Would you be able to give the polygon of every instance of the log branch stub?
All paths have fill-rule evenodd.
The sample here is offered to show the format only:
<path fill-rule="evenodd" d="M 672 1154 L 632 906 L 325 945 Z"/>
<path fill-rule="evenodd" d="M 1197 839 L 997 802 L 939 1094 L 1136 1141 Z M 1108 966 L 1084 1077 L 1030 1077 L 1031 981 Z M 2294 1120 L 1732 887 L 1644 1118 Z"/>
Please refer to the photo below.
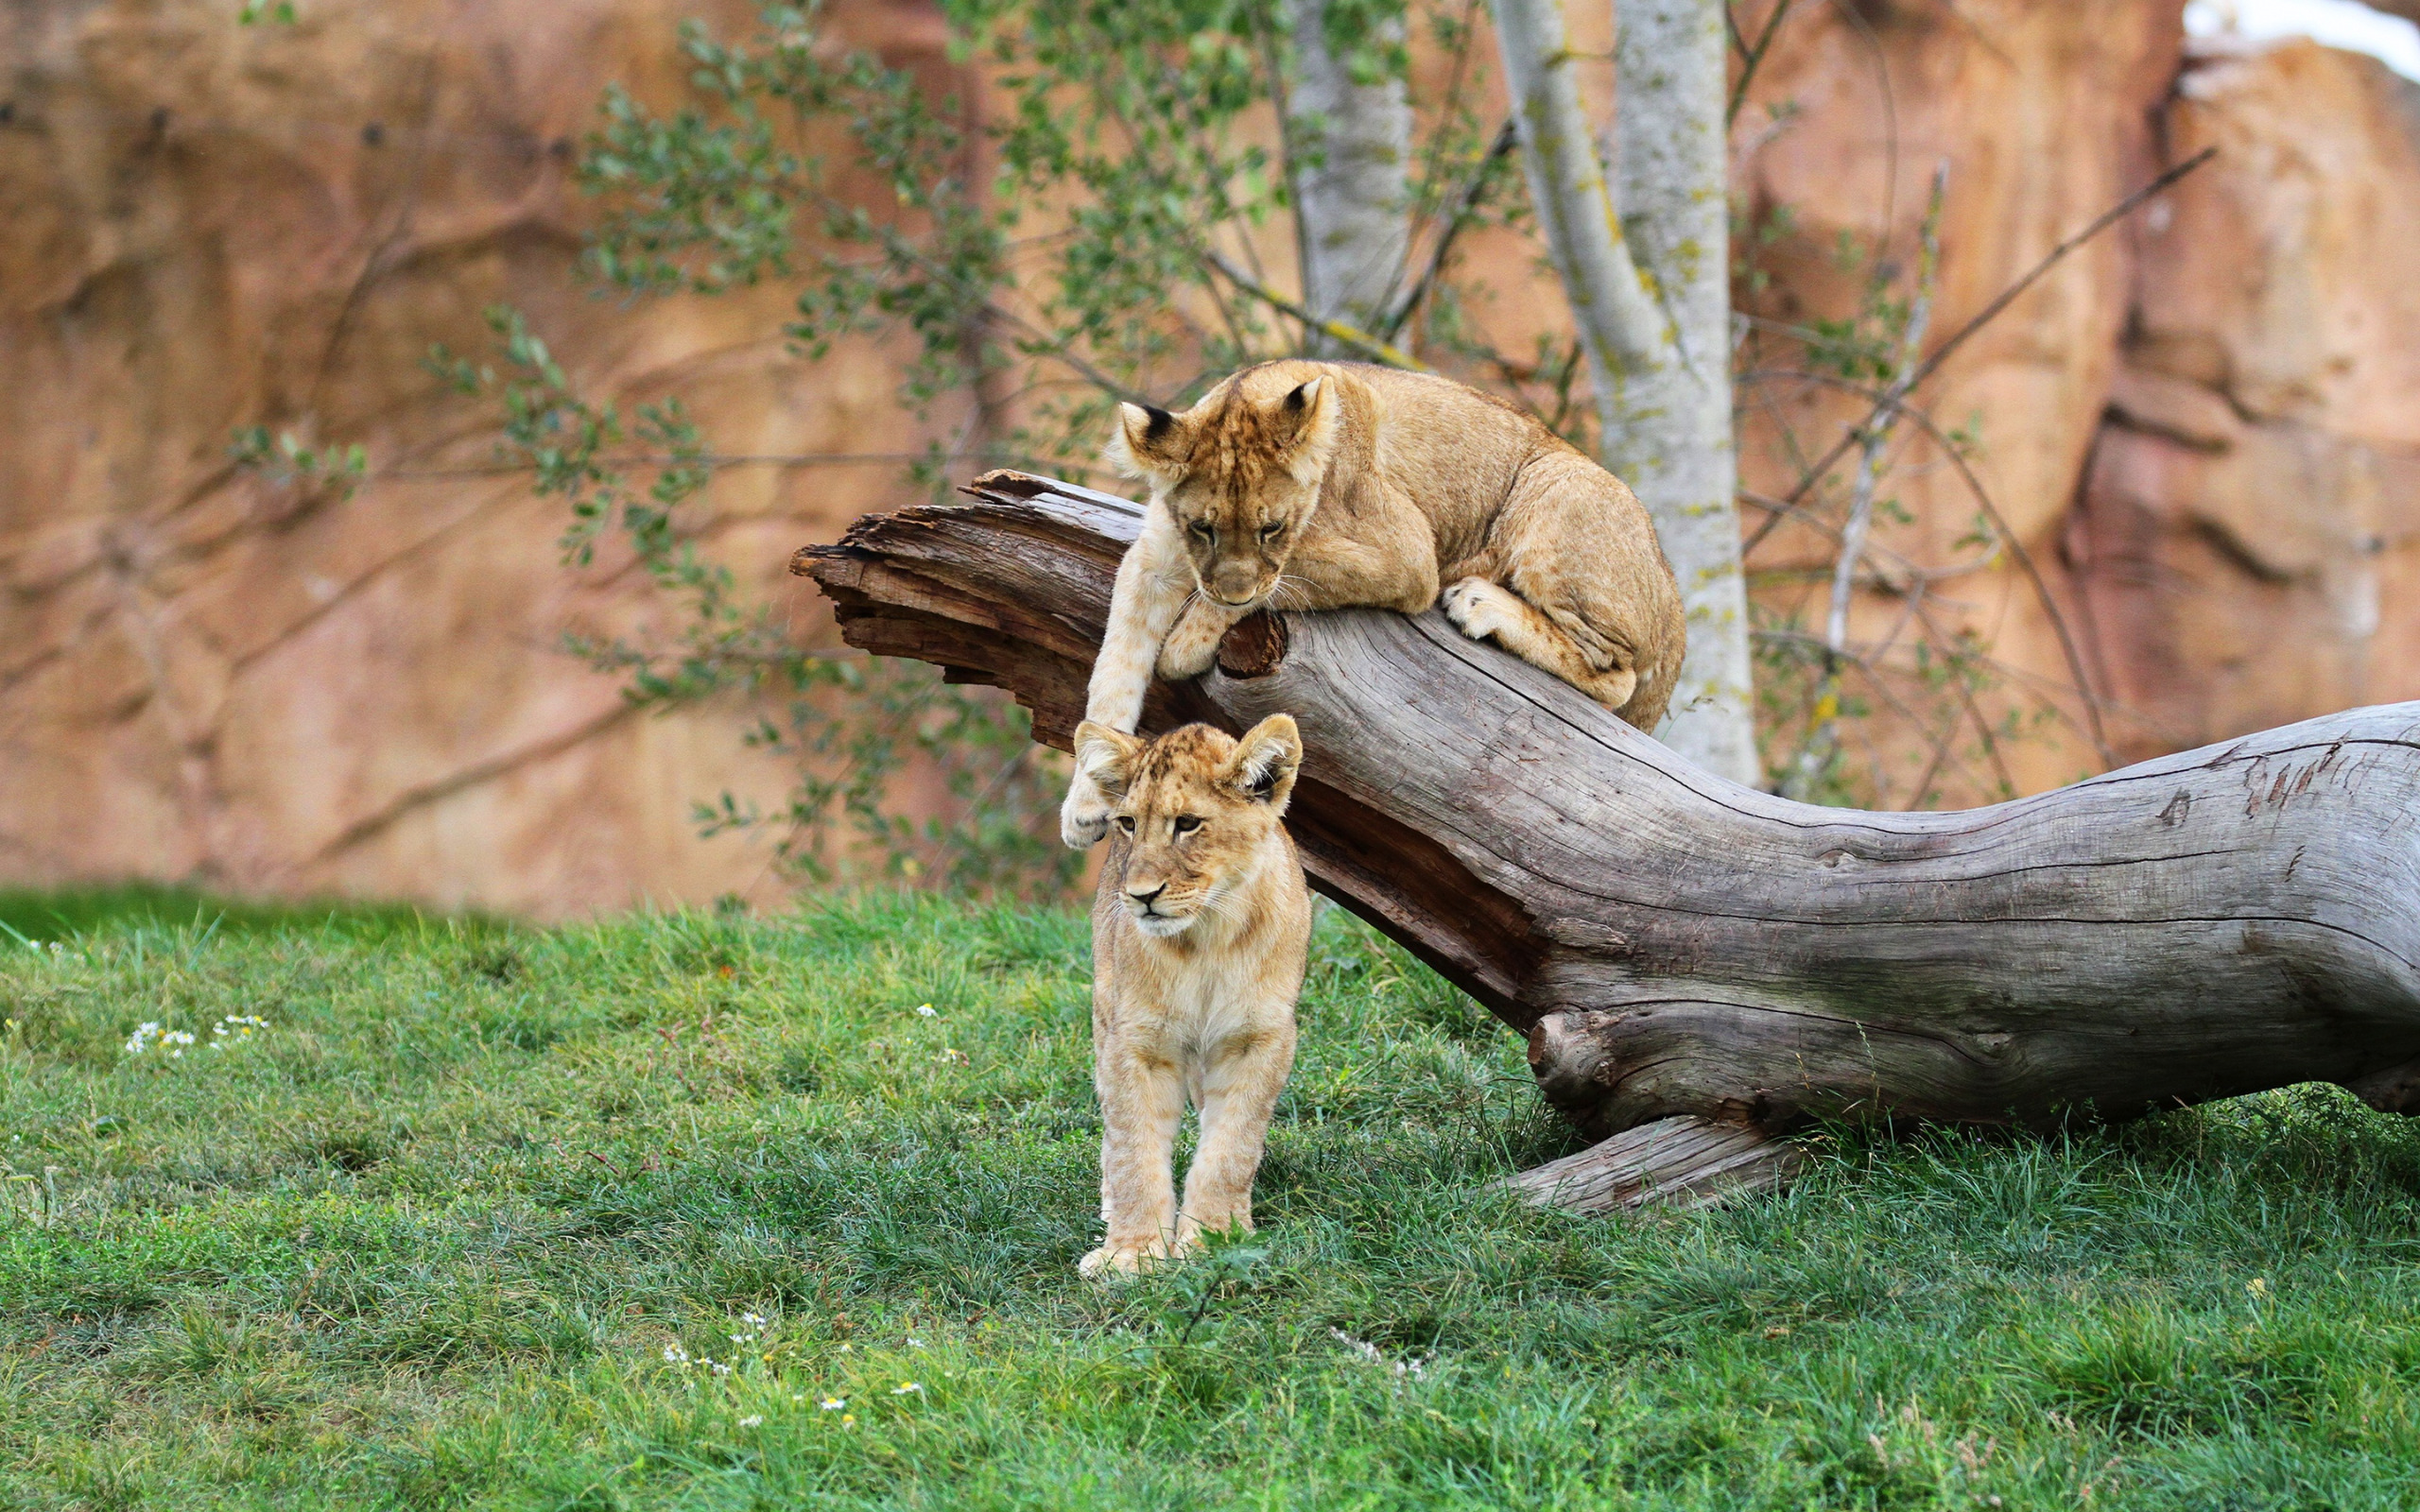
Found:
<path fill-rule="evenodd" d="M 1685 1115 L 1651 1122 L 1613 1136 L 1587 1149 L 1507 1178 L 1504 1183 L 1529 1202 L 1585 1213 L 1629 1211 L 1651 1204 L 1679 1208 L 1698 1207 L 1782 1187 L 1804 1166 L 1804 1156 L 1795 1144 L 1737 1125 Z"/>
<path fill-rule="evenodd" d="M 1544 1094 L 1599 1139 L 1682 1115 L 1780 1133 L 1815 1116 L 1876 1116 L 2045 1125 L 2084 1110 L 2111 1118 L 2303 1081 L 2337 1081 L 2389 1108 L 2420 1106 L 2420 703 L 2356 710 L 2142 764 L 2045 794 L 1964 813 L 1864 813 L 1795 804 L 1698 770 L 1562 683 L 1429 614 L 1350 610 L 1279 616 L 1222 645 L 1220 667 L 1189 683 L 1152 689 L 1145 730 L 1200 718 L 1236 731 L 1273 712 L 1296 716 L 1307 751 L 1288 823 L 1315 885 L 1409 947 L 1523 1035 Z M 1046 479 L 995 472 L 977 481 L 970 503 L 871 516 L 793 563 L 831 597 L 848 643 L 877 654 L 916 656 L 1006 687 L 1033 713 L 1037 738 L 1064 748 L 1079 719 L 1117 562 L 1141 523 L 1133 503 Z"/>
<path fill-rule="evenodd" d="M 1289 645 L 1283 618 L 1264 610 L 1252 614 L 1231 628 L 1222 640 L 1216 661 L 1219 671 L 1230 679 L 1250 679 L 1270 675 L 1283 662 Z"/>

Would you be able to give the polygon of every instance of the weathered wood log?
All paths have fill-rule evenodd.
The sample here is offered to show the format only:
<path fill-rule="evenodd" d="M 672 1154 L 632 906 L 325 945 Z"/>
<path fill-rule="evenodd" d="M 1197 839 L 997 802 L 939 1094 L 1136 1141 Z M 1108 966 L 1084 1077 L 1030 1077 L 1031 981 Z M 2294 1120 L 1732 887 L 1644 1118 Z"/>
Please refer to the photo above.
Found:
<path fill-rule="evenodd" d="M 1534 1204 L 1587 1213 L 1630 1211 L 1650 1205 L 1681 1208 L 1701 1206 L 1778 1189 L 1804 1164 L 1798 1146 L 1753 1126 L 1680 1114 L 1623 1130 L 1580 1152 L 1510 1177 L 1505 1184 Z"/>
<path fill-rule="evenodd" d="M 1315 885 L 1394 936 L 1523 1034 L 1544 1095 L 1599 1139 L 1682 1114 L 1770 1133 L 1824 1115 L 2045 1125 L 2082 1112 L 2111 1118 L 2303 1081 L 2336 1081 L 2391 1111 L 2420 1110 L 2420 704 L 2356 710 L 2147 763 L 2021 800 L 1962 813 L 1867 813 L 1804 806 L 1703 774 L 1557 680 L 1428 615 L 1345 611 L 1246 622 L 1203 679 L 1152 691 L 1147 730 L 1199 717 L 1236 730 L 1279 710 L 1300 721 L 1308 752 L 1289 821 Z M 1117 561 L 1141 515 L 1131 502 L 1023 474 L 993 473 L 968 490 L 977 502 L 862 518 L 838 545 L 806 548 L 792 563 L 833 598 L 849 643 L 1006 687 L 1033 713 L 1037 736 L 1063 748 L 1078 719 Z M 1653 1148 L 1606 1156 L 1644 1177 L 1609 1177 L 1607 1190 L 1658 1181 Z"/>

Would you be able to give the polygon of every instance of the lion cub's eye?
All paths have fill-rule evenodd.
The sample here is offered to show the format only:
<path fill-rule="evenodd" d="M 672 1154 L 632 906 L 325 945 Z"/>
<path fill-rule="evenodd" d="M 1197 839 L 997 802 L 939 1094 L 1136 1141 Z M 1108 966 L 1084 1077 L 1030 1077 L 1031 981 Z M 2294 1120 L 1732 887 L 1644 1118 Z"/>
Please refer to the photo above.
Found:
<path fill-rule="evenodd" d="M 1190 533 L 1195 539 L 1204 542 L 1212 541 L 1215 537 L 1215 528 L 1207 523 L 1196 522 L 1188 527 Z"/>
<path fill-rule="evenodd" d="M 1187 815 L 1177 816 L 1172 823 L 1176 833 L 1181 834 L 1188 833 L 1200 828 L 1203 822 L 1201 817 Z"/>
<path fill-rule="evenodd" d="M 1136 820 L 1131 816 L 1118 816 L 1117 822 L 1123 832 L 1130 834 L 1134 833 L 1136 826 Z"/>
<path fill-rule="evenodd" d="M 1259 527 L 1258 538 L 1263 541 L 1272 541 L 1284 531 L 1283 522 L 1273 522 Z"/>

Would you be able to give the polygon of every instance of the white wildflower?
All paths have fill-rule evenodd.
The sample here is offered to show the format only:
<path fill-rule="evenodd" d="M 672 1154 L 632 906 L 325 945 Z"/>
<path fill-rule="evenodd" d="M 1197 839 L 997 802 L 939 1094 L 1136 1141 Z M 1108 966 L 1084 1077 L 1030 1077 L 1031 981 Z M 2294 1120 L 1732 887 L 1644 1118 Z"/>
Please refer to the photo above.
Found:
<path fill-rule="evenodd" d="M 765 1316 L 750 1312 L 741 1314 L 741 1320 L 745 1323 L 760 1328 L 766 1325 L 768 1321 Z"/>
<path fill-rule="evenodd" d="M 846 1399 L 835 1397 L 829 1397 L 821 1400 L 819 1405 L 822 1411 L 837 1411 L 845 1408 L 847 1404 Z"/>
<path fill-rule="evenodd" d="M 1332 1337 L 1370 1364 L 1391 1367 L 1392 1374 L 1399 1378 L 1409 1377 L 1415 1380 L 1422 1378 L 1427 1366 L 1435 1360 L 1435 1354 L 1391 1361 L 1378 1347 L 1370 1342 L 1354 1337 L 1340 1329 L 1332 1327 L 1329 1331 Z"/>
<path fill-rule="evenodd" d="M 165 1049 L 171 1058 L 181 1058 L 185 1049 L 196 1043 L 196 1037 L 186 1031 L 164 1028 L 158 1021 L 145 1021 L 134 1031 L 123 1047 L 126 1054 L 131 1056 L 143 1055 L 155 1046 Z"/>
<path fill-rule="evenodd" d="M 920 1383 L 913 1382 L 906 1382 L 891 1389 L 890 1395 L 899 1396 L 914 1393 L 921 1394 L 924 1389 Z"/>
<path fill-rule="evenodd" d="M 928 1018 L 936 1016 L 937 1010 L 932 1003 L 925 1003 L 919 1005 L 915 1011 L 919 1017 Z"/>
<path fill-rule="evenodd" d="M 663 1357 L 667 1364 L 691 1364 L 691 1358 L 685 1350 L 676 1344 L 665 1346 Z"/>
<path fill-rule="evenodd" d="M 257 1031 L 265 1031 L 270 1026 L 264 1018 L 252 1015 L 233 1015 L 220 1018 L 212 1030 L 214 1049 L 227 1042 L 239 1043 L 249 1040 Z"/>
<path fill-rule="evenodd" d="M 746 1428 L 753 1428 L 761 1425 L 764 1420 L 762 1415 L 755 1415 L 752 1414 L 739 1419 L 739 1426 Z"/>
<path fill-rule="evenodd" d="M 726 1364 L 718 1363 L 710 1360 L 705 1362 L 716 1375 L 719 1377 L 729 1377 L 732 1373 L 732 1366 Z"/>
<path fill-rule="evenodd" d="M 921 1349 L 925 1348 L 924 1341 L 913 1337 L 908 1337 L 906 1341 L 907 1345 L 911 1348 Z"/>

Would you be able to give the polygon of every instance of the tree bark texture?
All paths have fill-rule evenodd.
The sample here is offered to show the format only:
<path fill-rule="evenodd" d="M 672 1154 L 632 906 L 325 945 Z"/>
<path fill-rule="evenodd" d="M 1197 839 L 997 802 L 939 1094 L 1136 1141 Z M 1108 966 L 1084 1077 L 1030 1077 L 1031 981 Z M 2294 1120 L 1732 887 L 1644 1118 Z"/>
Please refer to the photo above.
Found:
<path fill-rule="evenodd" d="M 1247 620 L 1203 679 L 1152 689 L 1142 729 L 1201 718 L 1236 730 L 1281 710 L 1299 720 L 1307 752 L 1288 822 L 1315 885 L 1414 951 L 1526 1037 L 1545 1096 L 1599 1139 L 1660 1120 L 1690 1148 L 1681 1165 L 1720 1178 L 1753 1167 L 1701 1135 L 1700 1119 L 1772 1133 L 1824 1114 L 2044 1125 L 2081 1111 L 2114 1117 L 2308 1080 L 2335 1081 L 2394 1111 L 2420 1108 L 2420 704 L 2357 710 L 2142 764 L 2030 799 L 1957 814 L 1864 813 L 1795 804 L 1700 770 L 1548 676 L 1427 614 L 1353 610 Z M 852 645 L 942 663 L 956 679 L 1001 683 L 1033 712 L 1037 738 L 1063 747 L 1079 718 L 1117 561 L 1142 516 L 1130 502 L 1016 473 L 993 473 L 971 488 L 976 503 L 862 518 L 839 544 L 801 551 L 793 564 L 830 595 Z M 1659 1180 L 1656 1153 L 1631 1151 L 1605 1189 Z"/>
<path fill-rule="evenodd" d="M 1298 162 L 1296 187 L 1305 307 L 1319 318 L 1373 330 L 1405 271 L 1410 231 L 1409 165 L 1412 148 L 1412 113 L 1404 78 L 1392 75 L 1367 82 L 1355 79 L 1350 53 L 1333 45 L 1326 23 L 1327 0 L 1288 0 L 1287 12 L 1293 37 L 1295 76 L 1286 102 L 1289 125 L 1289 159 Z M 1404 22 L 1399 16 L 1380 22 L 1369 42 L 1379 48 L 1403 43 Z M 1320 355 L 1358 355 L 1322 351 Z"/>
<path fill-rule="evenodd" d="M 1699 765 L 1744 783 L 1759 777 L 1750 704 L 1749 627 L 1740 561 L 1730 374 L 1725 29 L 1721 0 L 1619 0 L 1616 9 L 1617 199 L 1592 139 L 1561 0 L 1491 0 L 1509 92 L 1513 101 L 1531 200 L 1585 350 L 1599 428 L 1599 456 L 1647 505 L 1676 574 L 1688 615 L 1689 646 L 1664 739 Z"/>

